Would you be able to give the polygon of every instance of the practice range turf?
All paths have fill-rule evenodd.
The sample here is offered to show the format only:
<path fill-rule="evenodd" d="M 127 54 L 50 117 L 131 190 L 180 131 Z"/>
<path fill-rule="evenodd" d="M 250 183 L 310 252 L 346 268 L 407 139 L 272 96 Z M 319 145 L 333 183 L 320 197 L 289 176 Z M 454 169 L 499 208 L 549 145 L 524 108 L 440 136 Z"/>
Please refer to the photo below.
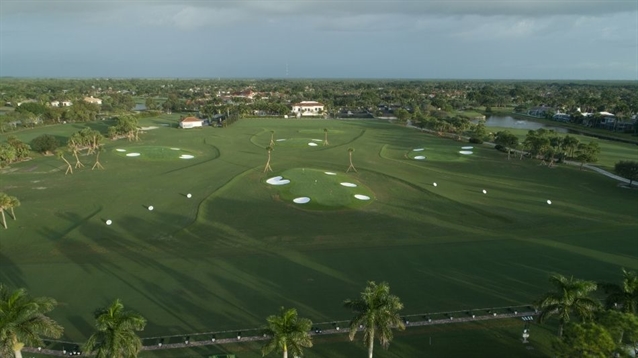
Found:
<path fill-rule="evenodd" d="M 243 329 L 261 326 L 268 315 L 276 313 L 281 306 L 298 308 L 300 315 L 321 323 L 349 319 L 351 314 L 341 306 L 344 299 L 356 297 L 368 280 L 386 281 L 405 304 L 404 315 L 529 304 L 548 289 L 547 276 L 554 272 L 597 281 L 619 281 L 622 267 L 638 270 L 638 191 L 618 187 L 615 181 L 598 174 L 565 165 L 550 169 L 534 160 L 506 160 L 507 155 L 490 148 L 444 139 L 385 122 L 363 121 L 244 119 L 227 128 L 175 129 L 176 115 L 143 120 L 143 125 L 159 127 L 142 134 L 140 142 L 108 141 L 99 159 L 105 170 L 90 170 L 94 157 L 80 157 L 85 166 L 65 176 L 66 165 L 57 158 L 40 156 L 2 171 L 0 190 L 21 199 L 16 221 L 7 216 L 9 228 L 0 237 L 0 282 L 28 289 L 31 294 L 55 297 L 60 303 L 51 315 L 65 327 L 65 339 L 81 342 L 92 332 L 92 311 L 117 298 L 149 319 L 143 337 Z M 45 132 L 65 139 L 83 124 L 68 124 L 15 133 L 26 142 Z M 402 338 L 403 352 L 425 348 L 424 337 Z M 271 155 L 272 172 L 263 173 L 272 130 L 277 141 Z M 357 172 L 344 173 L 349 165 L 348 148 L 355 148 L 352 156 Z M 275 175 L 292 181 L 280 186 L 266 183 Z M 305 205 L 292 202 L 298 196 L 311 198 Z M 471 155 L 459 154 L 463 146 L 473 146 Z M 324 128 L 328 129 L 329 145 L 323 146 Z M 106 132 L 105 123 L 87 124 Z M 627 144 L 623 150 L 633 154 L 636 147 Z M 366 195 L 370 200 L 355 199 L 353 194 Z M 355 188 L 343 186 L 341 182 L 357 184 Z"/>

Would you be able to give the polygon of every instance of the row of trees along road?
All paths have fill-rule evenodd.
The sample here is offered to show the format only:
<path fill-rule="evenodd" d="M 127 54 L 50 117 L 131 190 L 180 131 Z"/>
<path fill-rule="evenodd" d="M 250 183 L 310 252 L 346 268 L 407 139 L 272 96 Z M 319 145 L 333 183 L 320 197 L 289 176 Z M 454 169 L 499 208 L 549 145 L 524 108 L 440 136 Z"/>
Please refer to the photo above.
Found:
<path fill-rule="evenodd" d="M 0 283 L 0 356 L 22 358 L 21 351 L 24 346 L 43 346 L 42 337 L 59 338 L 63 335 L 63 327 L 46 315 L 58 305 L 55 299 L 47 297 L 30 297 L 24 289 L 11 290 Z M 405 329 L 398 312 L 404 307 L 398 297 L 391 294 L 388 283 L 369 282 L 359 298 L 345 301 L 343 305 L 355 314 L 350 324 L 350 339 L 353 340 L 358 330 L 363 330 L 364 341 L 368 348 L 368 358 L 373 356 L 374 339 L 378 339 L 383 347 L 387 349 L 393 337 L 391 329 Z M 136 357 L 142 349 L 142 341 L 136 332 L 142 331 L 146 324 L 146 319 L 137 313 L 124 310 L 124 304 L 117 298 L 113 303 L 95 312 L 95 331 L 83 346 L 84 354 L 92 354 L 99 358 L 127 358 Z M 261 349 L 264 356 L 277 349 L 286 358 L 289 352 L 296 356 L 302 356 L 304 347 L 312 347 L 312 338 L 310 334 L 312 323 L 309 319 L 299 317 L 295 308 L 287 309 L 282 308 L 280 314 L 267 317 L 264 333 L 269 337 Z"/>

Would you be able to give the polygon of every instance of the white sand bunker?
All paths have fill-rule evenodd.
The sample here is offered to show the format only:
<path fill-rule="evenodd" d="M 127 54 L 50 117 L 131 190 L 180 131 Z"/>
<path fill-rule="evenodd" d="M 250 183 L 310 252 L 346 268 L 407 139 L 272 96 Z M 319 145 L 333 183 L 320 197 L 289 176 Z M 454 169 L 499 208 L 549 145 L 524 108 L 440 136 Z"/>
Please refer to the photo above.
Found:
<path fill-rule="evenodd" d="M 275 177 L 269 178 L 266 182 L 271 185 L 285 185 L 290 183 L 290 181 L 291 180 L 285 179 L 284 180 L 282 176 L 277 176 Z"/>
<path fill-rule="evenodd" d="M 129 157 L 136 157 L 142 155 L 139 153 L 127 153 L 126 156 Z"/>
<path fill-rule="evenodd" d="M 424 156 L 415 156 L 414 159 L 419 160 L 423 160 L 427 158 Z"/>
<path fill-rule="evenodd" d="M 193 155 L 183 154 L 182 156 L 181 154 L 179 158 L 182 159 L 193 159 L 194 157 Z"/>
<path fill-rule="evenodd" d="M 317 142 L 321 142 L 324 140 L 318 139 L 312 139 L 312 141 Z"/>
<path fill-rule="evenodd" d="M 150 126 L 148 127 L 141 127 L 141 130 L 150 130 L 160 128 L 156 126 Z"/>
<path fill-rule="evenodd" d="M 275 141 L 279 142 L 286 141 L 286 139 L 278 139 Z"/>
<path fill-rule="evenodd" d="M 338 175 L 336 173 L 332 172 L 323 172 L 327 175 L 329 175 L 333 176 Z"/>
<path fill-rule="evenodd" d="M 459 153 L 465 155 L 470 155 L 474 153 L 471 151 L 465 150 L 461 150 L 463 151 L 459 151 Z"/>
<path fill-rule="evenodd" d="M 313 142 L 310 142 L 309 141 L 308 146 L 314 146 L 312 147 L 317 146 L 318 146 L 318 144 Z"/>
<path fill-rule="evenodd" d="M 423 148 L 415 148 L 417 149 L 413 149 L 413 151 L 417 152 L 422 151 L 425 149 Z"/>
<path fill-rule="evenodd" d="M 310 198 L 308 197 L 299 197 L 294 199 L 293 198 L 293 202 L 297 203 L 298 204 L 304 204 L 310 202 Z"/>
<path fill-rule="evenodd" d="M 355 194 L 354 196 L 356 199 L 363 200 L 370 200 L 370 197 L 368 196 L 359 194 Z"/>
<path fill-rule="evenodd" d="M 464 146 L 460 149 L 468 150 L 473 149 L 473 146 Z"/>
<path fill-rule="evenodd" d="M 347 187 L 357 187 L 357 185 L 353 183 L 345 182 L 341 182 L 340 185 Z"/>
<path fill-rule="evenodd" d="M 124 149 L 116 149 L 116 151 L 121 152 L 126 152 L 126 150 Z"/>
<path fill-rule="evenodd" d="M 170 148 L 172 150 L 176 150 L 174 151 L 182 150 L 179 148 Z"/>

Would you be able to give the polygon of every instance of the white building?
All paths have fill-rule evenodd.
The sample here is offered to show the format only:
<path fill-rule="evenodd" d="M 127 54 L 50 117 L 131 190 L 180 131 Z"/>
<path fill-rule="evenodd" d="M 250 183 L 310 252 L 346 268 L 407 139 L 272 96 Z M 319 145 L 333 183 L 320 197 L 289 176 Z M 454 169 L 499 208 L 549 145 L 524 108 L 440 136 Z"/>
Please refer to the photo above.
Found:
<path fill-rule="evenodd" d="M 191 128 L 202 127 L 203 125 L 203 120 L 195 117 L 187 117 L 183 119 L 182 119 L 179 124 L 180 128 Z"/>
<path fill-rule="evenodd" d="M 323 115 L 325 105 L 315 101 L 303 101 L 292 105 L 292 111 L 297 117 L 306 116 L 318 116 Z"/>
<path fill-rule="evenodd" d="M 98 98 L 95 98 L 92 96 L 88 97 L 85 97 L 84 100 L 85 101 L 89 103 L 101 105 L 102 104 L 102 100 Z"/>

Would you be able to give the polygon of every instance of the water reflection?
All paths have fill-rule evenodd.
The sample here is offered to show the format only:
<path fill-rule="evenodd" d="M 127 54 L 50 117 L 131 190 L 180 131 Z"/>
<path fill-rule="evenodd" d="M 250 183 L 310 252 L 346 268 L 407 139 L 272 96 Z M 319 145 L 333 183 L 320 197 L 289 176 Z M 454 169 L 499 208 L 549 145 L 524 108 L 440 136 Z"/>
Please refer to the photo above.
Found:
<path fill-rule="evenodd" d="M 553 130 L 559 133 L 571 133 L 573 132 L 565 128 L 548 125 L 542 123 L 536 122 L 529 120 L 523 120 L 514 118 L 510 116 L 489 116 L 483 123 L 488 127 L 497 127 L 517 129 L 536 130 L 542 128 L 549 130 Z M 474 121 L 474 123 L 478 123 L 478 121 Z"/>

